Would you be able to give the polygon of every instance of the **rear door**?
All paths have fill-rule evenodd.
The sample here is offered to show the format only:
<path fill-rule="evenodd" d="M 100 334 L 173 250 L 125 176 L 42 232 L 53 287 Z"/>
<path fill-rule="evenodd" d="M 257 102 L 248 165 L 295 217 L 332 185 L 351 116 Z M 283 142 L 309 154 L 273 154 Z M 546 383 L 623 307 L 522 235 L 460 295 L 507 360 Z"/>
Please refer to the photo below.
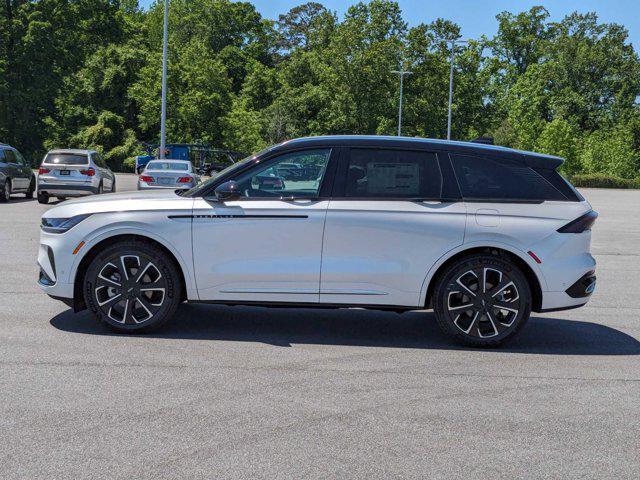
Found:
<path fill-rule="evenodd" d="M 463 243 L 466 211 L 456 192 L 450 191 L 450 183 L 443 180 L 453 178 L 449 167 L 444 173 L 434 152 L 371 148 L 347 148 L 336 175 L 336 185 L 328 208 L 324 236 L 320 293 L 320 303 L 419 306 L 422 284 L 429 270 L 442 255 Z"/>
<path fill-rule="evenodd" d="M 337 150 L 330 148 L 300 150 L 281 154 L 264 160 L 233 178 L 238 184 L 241 198 L 223 202 L 213 198 L 195 198 L 193 215 L 193 243 L 194 265 L 200 300 L 312 303 L 319 302 L 320 269 L 323 233 L 328 200 L 323 194 L 327 186 L 331 186 L 331 172 Z M 285 180 L 276 174 L 278 163 L 293 162 L 316 166 L 317 176 L 303 180 Z"/>

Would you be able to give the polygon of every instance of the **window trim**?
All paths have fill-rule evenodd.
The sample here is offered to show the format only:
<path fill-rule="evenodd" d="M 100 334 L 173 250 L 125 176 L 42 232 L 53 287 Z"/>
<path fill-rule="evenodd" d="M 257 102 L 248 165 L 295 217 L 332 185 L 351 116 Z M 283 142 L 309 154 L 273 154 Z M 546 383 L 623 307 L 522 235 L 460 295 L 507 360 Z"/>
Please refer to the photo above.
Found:
<path fill-rule="evenodd" d="M 394 147 L 390 146 L 379 147 L 371 146 L 349 146 L 343 148 L 343 154 L 341 155 L 334 185 L 331 195 L 331 200 L 352 201 L 385 201 L 410 202 L 414 203 L 427 201 L 445 203 L 456 203 L 461 201 L 461 198 L 451 197 L 445 197 L 441 194 L 445 189 L 445 183 L 447 180 L 444 174 L 440 154 L 436 151 L 426 149 Z M 425 154 L 430 154 L 434 156 L 440 173 L 442 182 L 440 196 L 436 197 L 354 197 L 346 196 L 346 181 L 349 164 L 351 157 L 351 150 L 383 150 L 387 151 L 391 150 L 403 152 L 411 152 Z"/>
<path fill-rule="evenodd" d="M 279 196 L 259 197 L 242 197 L 235 201 L 281 201 L 288 202 L 298 200 L 317 201 L 329 199 L 330 190 L 333 185 L 336 171 L 336 165 L 342 149 L 340 146 L 332 145 L 310 147 L 309 146 L 271 152 L 269 152 L 263 157 L 255 159 L 244 168 L 234 173 L 228 177 L 220 179 L 211 185 L 207 191 L 198 196 L 205 199 L 215 199 L 215 189 L 220 185 L 228 181 L 235 181 L 239 176 L 243 176 L 248 173 L 253 169 L 268 167 L 271 163 L 275 163 L 276 159 L 282 156 L 302 151 L 319 150 L 329 150 L 329 158 L 323 179 L 318 190 L 318 195 L 314 197 Z"/>

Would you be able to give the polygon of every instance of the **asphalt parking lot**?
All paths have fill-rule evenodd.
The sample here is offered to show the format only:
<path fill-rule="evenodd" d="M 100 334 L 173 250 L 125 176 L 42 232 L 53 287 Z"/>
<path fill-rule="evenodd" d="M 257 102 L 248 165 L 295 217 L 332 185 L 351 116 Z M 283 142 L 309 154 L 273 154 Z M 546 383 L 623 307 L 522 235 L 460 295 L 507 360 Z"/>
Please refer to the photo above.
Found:
<path fill-rule="evenodd" d="M 116 336 L 97 324 L 86 312 L 75 315 L 68 308 L 42 294 L 35 284 L 40 215 L 49 207 L 16 195 L 11 203 L 0 205 L 0 478 L 104 478 L 115 479 L 186 478 L 639 478 L 640 466 L 640 191 L 582 190 L 601 215 L 594 228 L 593 250 L 598 262 L 598 288 L 588 308 L 534 316 L 518 339 L 500 350 L 469 350 L 453 346 L 439 331 L 432 313 L 399 314 L 353 310 L 326 311 L 185 305 L 171 324 L 153 336 Z M 118 189 L 134 188 L 135 176 L 120 176 Z"/>

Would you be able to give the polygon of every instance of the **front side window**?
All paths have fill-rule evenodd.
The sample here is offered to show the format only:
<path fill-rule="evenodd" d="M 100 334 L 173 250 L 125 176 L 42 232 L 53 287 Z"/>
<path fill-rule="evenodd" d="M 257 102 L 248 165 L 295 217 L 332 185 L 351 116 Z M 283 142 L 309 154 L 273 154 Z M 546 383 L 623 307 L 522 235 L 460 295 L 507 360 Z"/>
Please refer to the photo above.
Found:
<path fill-rule="evenodd" d="M 27 162 L 19 151 L 15 150 L 13 153 L 15 154 L 16 159 L 16 163 L 23 166 L 27 166 Z"/>
<path fill-rule="evenodd" d="M 6 149 L 8 150 L 5 150 L 5 155 L 7 163 L 17 163 L 17 159 L 14 151 L 10 149 Z"/>
<path fill-rule="evenodd" d="M 564 195 L 533 169 L 522 163 L 514 160 L 500 159 L 462 155 L 451 155 L 455 173 L 459 183 L 462 195 L 465 200 L 531 201 L 560 200 L 567 200 Z"/>
<path fill-rule="evenodd" d="M 348 165 L 345 189 L 345 196 L 357 198 L 419 198 L 440 199 L 442 191 L 442 177 L 436 155 L 428 152 L 400 150 L 368 149 L 355 148 L 350 150 L 350 157 Z"/>
<path fill-rule="evenodd" d="M 273 197 L 316 198 L 319 194 L 320 188 L 330 157 L 331 149 L 313 149 L 287 153 L 254 168 L 235 179 L 243 196 L 256 198 Z"/>

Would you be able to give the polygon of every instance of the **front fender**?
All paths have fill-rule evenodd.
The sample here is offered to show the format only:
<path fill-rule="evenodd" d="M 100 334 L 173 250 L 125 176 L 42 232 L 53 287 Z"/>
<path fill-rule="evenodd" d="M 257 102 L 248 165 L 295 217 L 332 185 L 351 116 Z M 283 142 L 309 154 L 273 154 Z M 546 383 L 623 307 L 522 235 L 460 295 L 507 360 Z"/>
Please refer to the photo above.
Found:
<path fill-rule="evenodd" d="M 79 253 L 83 253 L 76 255 L 69 274 L 69 278 L 75 283 L 77 272 L 81 262 L 92 249 L 94 247 L 102 241 L 118 236 L 127 235 L 133 235 L 148 238 L 158 242 L 170 251 L 174 256 L 178 262 L 183 274 L 186 285 L 187 299 L 198 299 L 197 290 L 190 266 L 193 264 L 191 256 L 191 250 L 184 255 L 173 243 L 166 238 L 141 226 L 137 226 L 135 223 L 127 222 L 127 225 L 111 224 L 92 232 L 90 236 L 83 240 L 85 244 Z"/>

